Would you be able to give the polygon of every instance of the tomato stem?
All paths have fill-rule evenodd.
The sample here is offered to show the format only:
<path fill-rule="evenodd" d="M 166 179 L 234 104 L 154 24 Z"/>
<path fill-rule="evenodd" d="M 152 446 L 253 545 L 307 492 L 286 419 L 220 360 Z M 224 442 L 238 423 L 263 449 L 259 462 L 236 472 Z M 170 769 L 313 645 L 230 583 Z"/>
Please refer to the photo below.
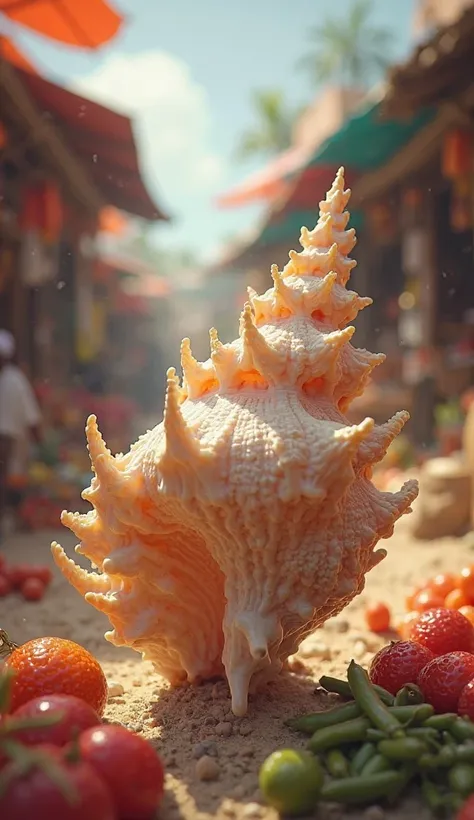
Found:
<path fill-rule="evenodd" d="M 13 651 L 19 647 L 19 645 L 12 641 L 9 637 L 8 633 L 4 630 L 0 628 L 0 659 L 8 657 Z"/>

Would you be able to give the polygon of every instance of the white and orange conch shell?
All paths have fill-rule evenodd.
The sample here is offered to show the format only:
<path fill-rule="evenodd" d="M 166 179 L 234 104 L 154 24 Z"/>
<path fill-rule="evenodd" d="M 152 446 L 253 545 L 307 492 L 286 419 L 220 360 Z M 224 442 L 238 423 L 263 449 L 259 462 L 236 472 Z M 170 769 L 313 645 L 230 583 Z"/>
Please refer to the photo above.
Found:
<path fill-rule="evenodd" d="M 202 364 L 193 358 L 188 338 L 181 345 L 182 384 L 173 368 L 169 369 L 163 422 L 140 438 L 126 455 L 111 456 L 91 415 L 86 432 L 95 477 L 83 495 L 95 508 L 86 515 L 63 513 L 62 521 L 82 542 L 76 549 L 100 570 L 89 574 L 69 559 L 58 544 L 52 544 L 54 558 L 65 576 L 89 603 L 109 616 L 113 628 L 105 637 L 115 645 L 133 647 L 171 682 L 196 681 L 225 673 L 230 686 L 234 714 L 246 714 L 249 690 L 276 675 L 304 637 L 344 608 L 363 588 L 365 574 L 383 559 L 387 551 L 374 549 L 378 541 L 391 535 L 395 521 L 409 509 L 418 492 L 417 482 L 409 480 L 398 493 L 379 492 L 371 482 L 371 466 L 380 460 L 409 417 L 404 411 L 380 427 L 371 418 L 350 426 L 344 414 L 351 401 L 362 393 L 372 371 L 385 358 L 349 344 L 355 328 L 347 326 L 370 301 L 345 288 L 355 262 L 347 256 L 356 242 L 353 228 L 347 231 L 349 190 L 344 190 L 344 176 L 341 168 L 324 202 L 320 202 L 320 217 L 314 230 L 301 229 L 302 253 L 292 252 L 285 269 L 272 268 L 273 287 L 260 296 L 252 291 L 241 315 L 238 340 L 223 345 L 211 329 L 211 358 Z"/>

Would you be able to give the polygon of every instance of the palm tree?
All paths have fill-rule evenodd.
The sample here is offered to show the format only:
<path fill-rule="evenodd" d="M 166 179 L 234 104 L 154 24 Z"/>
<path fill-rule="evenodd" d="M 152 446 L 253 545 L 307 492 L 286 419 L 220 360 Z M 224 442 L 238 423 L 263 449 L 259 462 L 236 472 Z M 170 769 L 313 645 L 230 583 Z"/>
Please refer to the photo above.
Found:
<path fill-rule="evenodd" d="M 365 87 L 379 74 L 387 68 L 390 62 L 389 54 L 391 39 L 391 31 L 371 24 L 372 0 L 354 0 L 348 15 L 343 18 L 328 18 L 319 26 L 313 28 L 309 34 L 315 48 L 301 59 L 300 65 L 306 69 L 317 85 L 333 81 L 346 85 Z"/>
<path fill-rule="evenodd" d="M 237 149 L 237 156 L 241 159 L 246 159 L 257 154 L 276 154 L 288 148 L 291 142 L 291 135 L 294 116 L 286 105 L 283 94 L 280 90 L 258 90 L 253 92 L 253 107 L 256 115 L 257 125 L 243 134 Z"/>

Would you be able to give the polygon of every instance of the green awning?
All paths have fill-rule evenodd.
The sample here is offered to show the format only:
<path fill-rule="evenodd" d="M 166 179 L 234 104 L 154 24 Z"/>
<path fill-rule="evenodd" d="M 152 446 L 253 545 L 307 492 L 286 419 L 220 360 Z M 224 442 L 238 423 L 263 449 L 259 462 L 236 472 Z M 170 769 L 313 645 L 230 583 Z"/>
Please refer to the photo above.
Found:
<path fill-rule="evenodd" d="M 400 150 L 417 132 L 431 121 L 435 115 L 434 109 L 424 109 L 408 121 L 381 120 L 381 103 L 376 103 L 352 116 L 342 127 L 319 147 L 308 163 L 307 168 L 317 165 L 329 165 L 334 164 L 346 166 L 359 171 L 371 171 L 381 166 Z"/>

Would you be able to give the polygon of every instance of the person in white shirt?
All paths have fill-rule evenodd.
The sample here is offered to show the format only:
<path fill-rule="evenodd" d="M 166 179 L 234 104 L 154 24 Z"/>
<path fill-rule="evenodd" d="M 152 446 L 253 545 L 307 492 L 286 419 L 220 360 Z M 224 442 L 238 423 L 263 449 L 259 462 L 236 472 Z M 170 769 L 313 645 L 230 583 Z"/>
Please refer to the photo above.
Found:
<path fill-rule="evenodd" d="M 15 342 L 13 336 L 8 331 L 0 329 L 0 536 L 6 500 L 8 477 L 15 475 L 23 475 L 27 467 L 29 456 L 29 448 L 31 440 L 38 442 L 41 440 L 41 413 L 33 390 L 26 376 L 13 362 L 15 351 Z"/>

